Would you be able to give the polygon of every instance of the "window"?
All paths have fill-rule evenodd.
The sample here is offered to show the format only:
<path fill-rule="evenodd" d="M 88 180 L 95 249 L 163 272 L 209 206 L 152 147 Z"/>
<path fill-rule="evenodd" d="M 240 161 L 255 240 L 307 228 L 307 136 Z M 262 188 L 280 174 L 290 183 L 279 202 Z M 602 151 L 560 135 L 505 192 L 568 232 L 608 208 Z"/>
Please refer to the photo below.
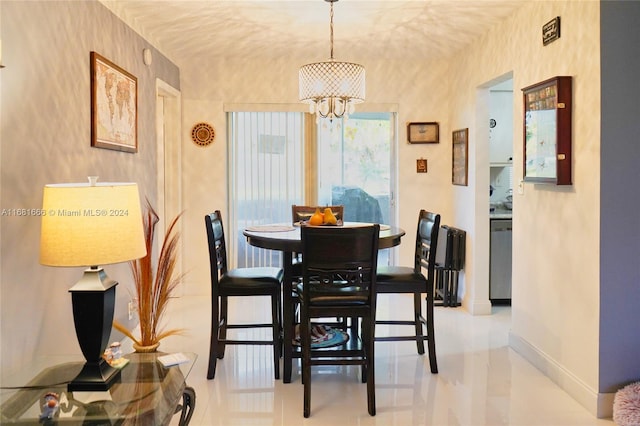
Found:
<path fill-rule="evenodd" d="M 291 223 L 291 205 L 301 203 L 304 198 L 304 113 L 286 112 L 234 112 L 228 114 L 229 132 L 229 217 L 225 222 L 225 232 L 227 236 L 228 254 L 230 263 L 239 267 L 250 266 L 278 266 L 282 265 L 280 252 L 260 249 L 247 245 L 242 230 L 248 226 L 269 223 Z"/>
<path fill-rule="evenodd" d="M 315 117 L 300 112 L 233 112 L 228 114 L 229 130 L 229 215 L 225 227 L 230 264 L 234 266 L 282 266 L 281 253 L 249 246 L 241 231 L 249 226 L 271 223 L 291 223 L 291 204 L 343 204 L 345 208 L 344 220 L 394 224 L 393 187 L 393 142 L 395 138 L 395 113 L 355 113 L 347 119 L 323 119 L 316 123 Z M 388 249 L 378 257 L 381 264 L 390 263 Z"/>

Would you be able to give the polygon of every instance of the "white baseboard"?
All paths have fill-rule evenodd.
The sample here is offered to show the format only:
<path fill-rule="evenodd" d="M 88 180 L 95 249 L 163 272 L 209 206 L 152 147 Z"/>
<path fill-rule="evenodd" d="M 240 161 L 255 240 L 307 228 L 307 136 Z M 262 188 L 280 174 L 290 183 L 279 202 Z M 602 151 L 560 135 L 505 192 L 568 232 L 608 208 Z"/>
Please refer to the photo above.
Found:
<path fill-rule="evenodd" d="M 492 315 L 492 307 L 491 303 L 489 299 L 485 299 L 483 300 L 473 300 L 468 303 L 464 303 L 463 299 L 463 307 L 472 315 Z"/>
<path fill-rule="evenodd" d="M 598 418 L 611 418 L 613 414 L 613 403 L 614 393 L 599 393 L 595 390 L 591 388 L 545 353 L 541 351 L 519 336 L 510 331 L 509 336 L 509 346 L 537 368 L 584 407 L 593 415 Z"/>

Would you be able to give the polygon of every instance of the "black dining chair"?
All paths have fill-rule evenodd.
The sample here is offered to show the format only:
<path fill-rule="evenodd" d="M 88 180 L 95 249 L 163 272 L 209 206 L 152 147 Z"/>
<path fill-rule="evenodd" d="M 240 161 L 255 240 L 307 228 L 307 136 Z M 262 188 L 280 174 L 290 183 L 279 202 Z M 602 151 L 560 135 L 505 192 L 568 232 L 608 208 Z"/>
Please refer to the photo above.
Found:
<path fill-rule="evenodd" d="M 310 218 L 318 208 L 323 213 L 325 208 L 330 208 L 338 221 L 343 221 L 344 213 L 344 205 L 331 205 L 323 206 L 301 205 L 292 204 L 292 224 L 298 227 L 301 223 L 308 222 Z M 292 253 L 292 278 L 295 283 L 302 278 L 302 253 Z M 298 307 L 295 304 L 292 308 L 294 313 L 294 318 Z M 336 319 L 346 325 L 348 319 Z"/>
<path fill-rule="evenodd" d="M 300 334 L 302 357 L 302 380 L 304 388 L 303 417 L 310 417 L 312 371 L 312 366 L 337 365 L 361 365 L 362 382 L 367 384 L 368 413 L 373 416 L 376 414 L 375 400 L 374 338 L 375 334 L 376 294 L 376 275 L 379 234 L 379 225 L 375 225 L 351 228 L 333 227 L 302 227 L 301 232 L 303 263 L 302 281 L 296 287 L 300 305 Z M 313 327 L 317 327 L 318 319 L 341 317 L 359 318 L 362 329 L 358 337 L 351 338 L 345 342 L 333 347 L 312 347 L 311 331 Z M 346 329 L 338 333 L 347 333 Z"/>
<path fill-rule="evenodd" d="M 435 347 L 434 324 L 434 293 L 435 261 L 440 223 L 440 215 L 423 210 L 419 212 L 414 254 L 413 267 L 395 266 L 385 266 L 377 268 L 377 294 L 413 294 L 413 320 L 395 319 L 377 319 L 376 323 L 380 325 L 405 325 L 414 327 L 415 333 L 411 335 L 376 336 L 375 341 L 416 341 L 418 354 L 424 354 L 424 342 L 427 340 L 431 373 L 438 373 Z M 426 294 L 426 313 L 422 315 L 422 294 Z M 426 329 L 426 334 L 423 333 L 423 325 Z M 403 308 L 396 311 L 404 312 Z"/>
<path fill-rule="evenodd" d="M 221 213 L 217 210 L 213 213 L 205 215 L 205 221 L 208 239 L 211 279 L 211 303 L 212 309 L 210 351 L 207 378 L 212 380 L 215 376 L 217 359 L 224 358 L 226 345 L 273 345 L 274 372 L 275 379 L 279 379 L 280 373 L 279 369 L 282 344 L 281 337 L 281 289 L 283 277 L 283 269 L 274 267 L 255 267 L 228 269 L 225 237 Z M 228 313 L 228 297 L 245 297 L 247 296 L 267 296 L 271 298 L 271 323 L 249 323 L 229 322 Z M 272 340 L 239 340 L 227 339 L 227 331 L 231 329 L 264 328 L 272 328 Z"/>

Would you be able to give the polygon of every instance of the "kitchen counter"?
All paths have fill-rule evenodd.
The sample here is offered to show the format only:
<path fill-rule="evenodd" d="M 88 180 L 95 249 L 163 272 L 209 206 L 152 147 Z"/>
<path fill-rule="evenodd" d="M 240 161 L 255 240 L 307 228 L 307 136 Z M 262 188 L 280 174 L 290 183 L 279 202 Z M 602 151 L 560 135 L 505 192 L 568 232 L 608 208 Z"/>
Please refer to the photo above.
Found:
<path fill-rule="evenodd" d="M 498 208 L 494 210 L 496 211 L 490 212 L 490 219 L 512 219 L 512 211 L 510 210 Z"/>

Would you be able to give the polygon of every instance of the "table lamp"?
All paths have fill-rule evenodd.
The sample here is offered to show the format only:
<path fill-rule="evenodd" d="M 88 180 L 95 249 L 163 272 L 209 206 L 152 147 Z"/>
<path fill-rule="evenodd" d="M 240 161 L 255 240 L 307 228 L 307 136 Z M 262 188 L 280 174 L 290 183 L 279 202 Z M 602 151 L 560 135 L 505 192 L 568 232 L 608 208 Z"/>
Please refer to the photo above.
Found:
<path fill-rule="evenodd" d="M 52 184 L 45 185 L 43 193 L 43 210 L 40 251 L 40 263 L 49 266 L 75 267 L 82 266 L 88 267 L 81 278 L 70 290 L 77 338 L 86 362 L 78 376 L 68 384 L 68 391 L 107 391 L 120 376 L 120 371 L 111 367 L 102 357 L 109 340 L 114 314 L 116 281 L 110 279 L 100 265 L 124 262 L 143 257 L 146 253 L 138 188 L 136 183 L 97 183 L 97 177 L 90 177 L 88 183 Z"/>

